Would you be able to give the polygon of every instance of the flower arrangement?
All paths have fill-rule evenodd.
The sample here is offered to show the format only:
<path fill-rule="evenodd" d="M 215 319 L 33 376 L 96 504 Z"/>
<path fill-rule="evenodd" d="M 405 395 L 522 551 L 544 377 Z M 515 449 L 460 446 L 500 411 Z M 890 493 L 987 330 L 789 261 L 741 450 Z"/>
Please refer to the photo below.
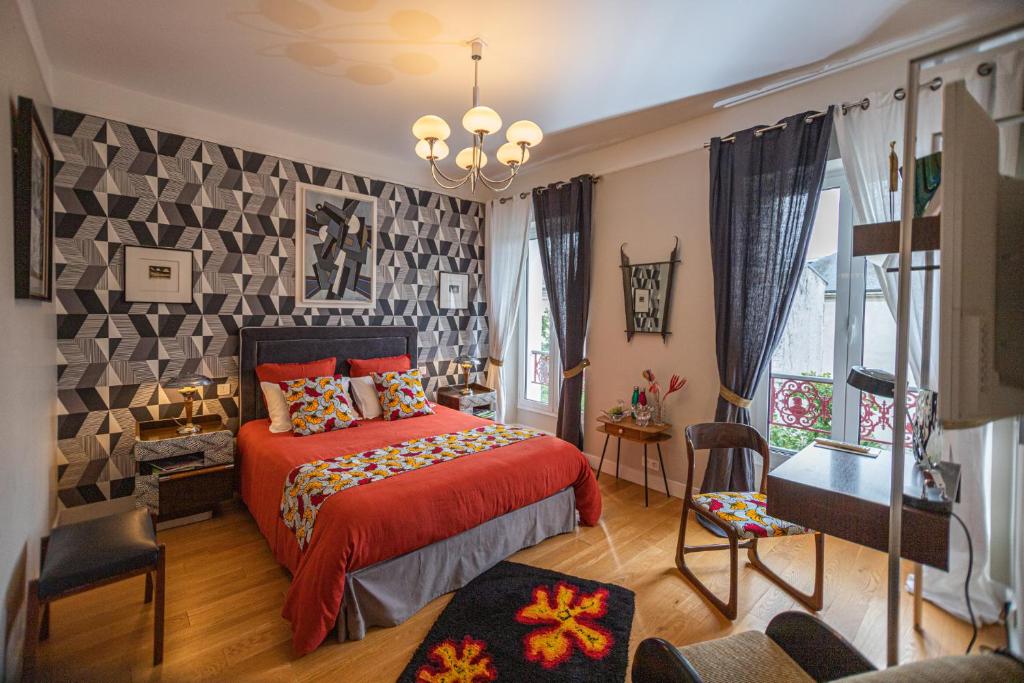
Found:
<path fill-rule="evenodd" d="M 653 409 L 653 421 L 657 424 L 663 424 L 663 409 L 664 401 L 672 394 L 682 390 L 687 386 L 688 380 L 675 374 L 671 376 L 667 390 L 662 396 L 662 387 L 658 382 L 653 371 L 649 368 L 642 371 L 642 378 L 648 382 L 647 396 L 648 400 Z"/>

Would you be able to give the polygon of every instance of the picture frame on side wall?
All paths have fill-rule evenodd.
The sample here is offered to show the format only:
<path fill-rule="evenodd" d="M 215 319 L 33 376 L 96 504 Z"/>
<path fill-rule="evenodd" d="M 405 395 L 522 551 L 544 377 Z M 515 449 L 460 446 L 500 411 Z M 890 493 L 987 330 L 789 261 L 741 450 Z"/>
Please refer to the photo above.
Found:
<path fill-rule="evenodd" d="M 374 310 L 376 304 L 377 264 L 377 197 L 308 184 L 298 183 L 296 190 L 296 235 L 295 308 L 357 308 Z"/>
<path fill-rule="evenodd" d="M 191 250 L 131 245 L 124 245 L 124 298 L 126 303 L 172 303 L 187 304 L 193 302 L 194 262 Z"/>
<path fill-rule="evenodd" d="M 53 247 L 53 152 L 32 99 L 19 96 L 13 133 L 14 177 L 14 256 L 15 298 L 52 301 Z"/>
<path fill-rule="evenodd" d="M 461 273 L 440 272 L 439 277 L 439 309 L 460 310 L 468 308 L 469 282 L 468 274 Z"/>

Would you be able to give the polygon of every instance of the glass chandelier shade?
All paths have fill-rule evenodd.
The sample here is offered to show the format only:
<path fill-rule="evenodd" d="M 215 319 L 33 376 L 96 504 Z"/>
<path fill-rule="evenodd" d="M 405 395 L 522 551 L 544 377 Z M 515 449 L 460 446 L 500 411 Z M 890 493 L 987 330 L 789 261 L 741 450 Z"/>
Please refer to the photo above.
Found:
<path fill-rule="evenodd" d="M 510 125 L 506 131 L 507 142 L 499 147 L 495 156 L 498 162 L 509 169 L 508 177 L 498 179 L 491 178 L 483 174 L 482 170 L 489 160 L 483 149 L 485 137 L 500 132 L 503 124 L 501 117 L 494 109 L 479 104 L 478 69 L 482 55 L 483 43 L 479 38 L 470 42 L 474 67 L 473 105 L 463 116 L 462 125 L 472 136 L 472 146 L 464 148 L 455 156 L 455 165 L 467 173 L 459 178 L 450 177 L 435 163 L 449 156 L 449 148 L 445 141 L 451 136 L 451 128 L 441 117 L 434 115 L 421 116 L 413 125 L 412 132 L 418 141 L 415 146 L 415 154 L 429 163 L 434 181 L 444 189 L 455 189 L 468 183 L 473 190 L 478 183 L 496 191 L 507 189 L 521 168 L 530 158 L 530 148 L 537 146 L 543 140 L 543 133 L 537 124 L 528 120 L 519 120 Z"/>

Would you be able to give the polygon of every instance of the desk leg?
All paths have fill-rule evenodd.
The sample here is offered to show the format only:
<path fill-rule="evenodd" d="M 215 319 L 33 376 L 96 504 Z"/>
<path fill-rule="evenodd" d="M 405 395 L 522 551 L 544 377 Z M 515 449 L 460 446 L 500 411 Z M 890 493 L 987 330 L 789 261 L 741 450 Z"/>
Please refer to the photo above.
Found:
<path fill-rule="evenodd" d="M 597 472 L 596 479 L 599 480 L 601 472 L 603 467 L 603 463 L 608 443 L 611 436 L 606 434 L 606 439 L 603 446 L 599 466 Z"/>
<path fill-rule="evenodd" d="M 660 447 L 660 442 L 656 443 L 658 454 L 660 467 L 663 477 L 663 484 L 664 482 L 666 496 L 670 498 L 669 489 L 667 481 L 667 473 L 666 473 L 662 455 L 662 451 Z"/>
<path fill-rule="evenodd" d="M 643 456 L 644 480 L 644 504 L 645 508 L 648 507 L 648 469 L 647 465 L 648 451 L 648 446 L 646 442 L 644 443 Z"/>
<path fill-rule="evenodd" d="M 619 468 L 621 453 L 621 437 L 618 437 L 617 440 L 616 467 L 616 479 L 620 479 Z"/>
<path fill-rule="evenodd" d="M 914 577 L 914 585 L 913 622 L 915 630 L 922 631 L 923 588 L 923 566 L 919 563 L 914 563 L 913 567 Z"/>

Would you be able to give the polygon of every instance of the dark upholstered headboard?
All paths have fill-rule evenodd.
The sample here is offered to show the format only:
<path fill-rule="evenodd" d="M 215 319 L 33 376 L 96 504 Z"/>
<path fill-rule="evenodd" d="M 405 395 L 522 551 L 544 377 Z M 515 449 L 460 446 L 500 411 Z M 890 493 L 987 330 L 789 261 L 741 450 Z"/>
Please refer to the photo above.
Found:
<path fill-rule="evenodd" d="M 366 326 L 332 327 L 297 326 L 293 327 L 248 327 L 240 329 L 240 424 L 267 416 L 255 370 L 261 363 L 283 363 L 311 361 L 332 356 L 337 358 L 337 373 L 348 375 L 349 369 L 348 358 L 366 359 L 409 354 L 413 367 L 417 367 L 417 328 L 408 326 Z"/>

